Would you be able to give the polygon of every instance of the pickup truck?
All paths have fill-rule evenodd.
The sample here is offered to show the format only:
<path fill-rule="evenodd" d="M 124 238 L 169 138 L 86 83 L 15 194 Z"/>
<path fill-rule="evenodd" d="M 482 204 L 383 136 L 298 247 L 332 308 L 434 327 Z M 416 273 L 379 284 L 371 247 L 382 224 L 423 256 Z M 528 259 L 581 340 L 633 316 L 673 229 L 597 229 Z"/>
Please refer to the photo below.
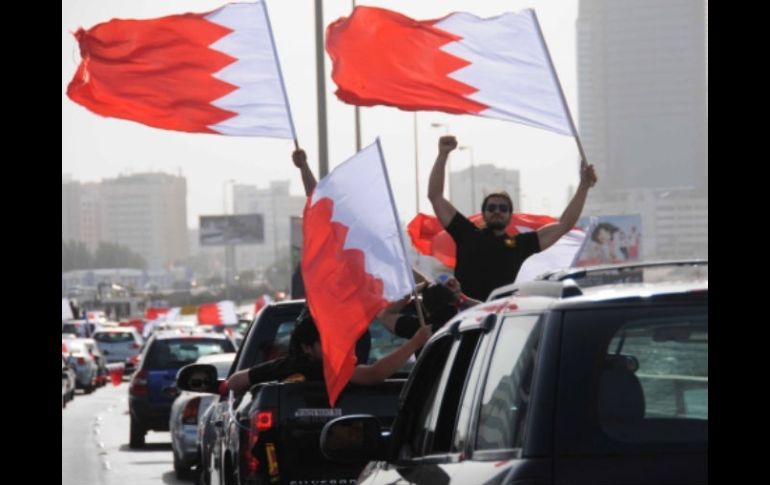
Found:
<path fill-rule="evenodd" d="M 233 453 L 241 456 L 237 473 L 242 484 L 277 483 L 291 485 L 353 485 L 364 466 L 357 464 L 341 464 L 330 461 L 321 454 L 319 445 L 321 430 L 327 422 L 337 417 L 364 413 L 378 417 L 384 433 L 390 428 L 398 408 L 398 397 L 406 379 L 392 379 L 376 385 L 364 386 L 349 385 L 341 394 L 334 408 L 330 408 L 324 382 L 271 383 L 256 385 L 241 401 L 237 414 L 242 417 L 239 423 L 232 422 L 227 431 L 234 446 Z"/>
<path fill-rule="evenodd" d="M 373 386 L 348 386 L 340 396 L 335 408 L 329 408 L 324 382 L 264 383 L 256 385 L 241 397 L 223 396 L 202 416 L 198 431 L 200 452 L 199 462 L 200 482 L 204 484 L 221 483 L 228 485 L 241 485 L 263 483 L 300 485 L 353 484 L 362 467 L 357 465 L 335 464 L 322 457 L 319 446 L 320 432 L 326 422 L 336 417 L 352 414 L 365 413 L 377 416 L 382 420 L 384 432 L 395 415 L 399 393 L 413 363 L 408 363 L 395 379 Z M 263 309 L 248 329 L 228 376 L 235 372 L 283 355 L 287 352 L 289 337 L 296 318 L 304 306 L 303 300 L 271 304 Z M 400 345 L 404 340 L 392 334 L 377 322 L 370 327 L 371 341 L 370 357 L 381 355 Z M 188 380 L 192 374 L 207 373 L 209 382 L 217 382 L 216 370 L 211 366 L 197 364 L 184 367 L 177 376 L 177 388 L 189 391 Z M 209 392 L 217 394 L 217 387 L 212 387 Z"/>
<path fill-rule="evenodd" d="M 322 453 L 331 460 L 365 467 L 358 479 L 358 485 L 378 485 L 407 483 L 453 485 L 484 484 L 536 485 L 557 484 L 708 484 L 708 281 L 667 281 L 650 277 L 657 267 L 640 265 L 629 269 L 640 274 L 637 282 L 587 287 L 587 280 L 598 272 L 584 269 L 556 281 L 537 281 L 500 292 L 503 296 L 460 313 L 429 339 L 409 377 L 399 401 L 399 411 L 388 433 L 381 432 L 386 425 L 375 415 L 342 416 L 326 423 L 321 436 Z"/>

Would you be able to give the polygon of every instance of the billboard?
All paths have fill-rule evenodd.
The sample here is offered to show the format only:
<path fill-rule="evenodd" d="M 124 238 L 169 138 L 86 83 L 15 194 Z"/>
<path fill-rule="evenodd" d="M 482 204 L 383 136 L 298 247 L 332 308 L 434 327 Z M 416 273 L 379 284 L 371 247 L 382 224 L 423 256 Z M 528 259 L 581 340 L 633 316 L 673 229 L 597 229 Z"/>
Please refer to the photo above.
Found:
<path fill-rule="evenodd" d="M 577 223 L 587 234 L 586 241 L 576 258 L 572 266 L 584 266 L 600 264 L 607 264 L 642 261 L 641 244 L 642 236 L 641 215 L 623 215 L 590 217 L 583 217 Z"/>
<path fill-rule="evenodd" d="M 215 246 L 264 243 L 264 224 L 262 214 L 240 214 L 236 215 L 199 216 L 199 242 L 201 246 Z"/>

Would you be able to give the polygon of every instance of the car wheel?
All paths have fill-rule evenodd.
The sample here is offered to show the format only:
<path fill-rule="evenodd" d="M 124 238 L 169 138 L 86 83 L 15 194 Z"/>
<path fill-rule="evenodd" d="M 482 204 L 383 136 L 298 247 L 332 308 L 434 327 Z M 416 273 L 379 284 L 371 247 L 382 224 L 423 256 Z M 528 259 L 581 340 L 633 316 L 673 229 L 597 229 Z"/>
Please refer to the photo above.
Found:
<path fill-rule="evenodd" d="M 198 449 L 197 455 L 198 457 L 198 463 L 194 471 L 194 483 L 197 485 L 210 485 L 210 479 L 208 475 L 208 471 L 205 462 L 202 450 Z"/>
<path fill-rule="evenodd" d="M 146 431 L 142 428 L 140 423 L 135 420 L 132 415 L 130 422 L 130 438 L 129 447 L 133 449 L 140 448 L 144 447 L 145 443 L 145 437 Z"/>
<path fill-rule="evenodd" d="M 177 457 L 176 453 L 173 453 L 174 469 L 176 473 L 178 479 L 186 479 L 191 478 L 191 469 L 183 464 Z"/>

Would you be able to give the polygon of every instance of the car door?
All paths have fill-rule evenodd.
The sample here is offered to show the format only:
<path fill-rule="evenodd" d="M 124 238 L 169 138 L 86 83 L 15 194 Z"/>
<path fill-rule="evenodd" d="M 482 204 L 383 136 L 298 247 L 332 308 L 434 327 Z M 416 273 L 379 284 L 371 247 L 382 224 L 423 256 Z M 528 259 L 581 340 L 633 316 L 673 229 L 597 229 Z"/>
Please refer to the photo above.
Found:
<path fill-rule="evenodd" d="M 365 470 L 364 474 L 370 473 L 372 477 L 360 483 L 381 483 L 396 484 L 419 483 L 440 485 L 454 483 L 452 476 L 454 465 L 462 460 L 462 452 L 451 447 L 455 422 L 462 403 L 471 398 L 476 389 L 473 381 L 467 386 L 469 374 L 475 376 L 471 371 L 474 357 L 482 358 L 483 352 L 478 350 L 483 335 L 487 330 L 474 323 L 461 331 L 447 333 L 433 341 L 420 358 L 407 385 L 402 405 L 393 427 L 393 461 L 381 462 Z"/>
<path fill-rule="evenodd" d="M 565 316 L 557 402 L 555 445 L 556 449 L 555 469 L 556 483 L 583 484 L 611 483 L 616 485 L 650 483 L 702 484 L 708 482 L 708 314 L 707 301 L 692 305 L 654 304 L 654 300 L 620 307 L 567 312 Z"/>

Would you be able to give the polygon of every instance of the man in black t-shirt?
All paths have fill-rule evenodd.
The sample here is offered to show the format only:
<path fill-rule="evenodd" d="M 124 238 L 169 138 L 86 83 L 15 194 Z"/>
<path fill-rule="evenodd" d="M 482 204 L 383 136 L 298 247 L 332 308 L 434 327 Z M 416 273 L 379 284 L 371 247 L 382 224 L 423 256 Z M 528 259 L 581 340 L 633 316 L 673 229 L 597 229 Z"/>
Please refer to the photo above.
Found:
<path fill-rule="evenodd" d="M 438 219 L 454 240 L 457 248 L 455 274 L 467 296 L 484 301 L 494 289 L 513 282 L 526 258 L 551 246 L 574 226 L 580 216 L 589 190 L 597 181 L 593 165 L 588 165 L 584 159 L 581 163 L 580 182 L 578 189 L 557 223 L 546 225 L 533 232 L 520 234 L 512 237 L 504 233 L 512 217 L 513 203 L 506 192 L 491 193 L 484 198 L 481 208 L 484 224 L 482 228 L 478 228 L 456 209 L 443 195 L 446 164 L 450 152 L 458 146 L 454 136 L 447 135 L 439 139 L 439 153 L 429 178 L 428 196 Z"/>

